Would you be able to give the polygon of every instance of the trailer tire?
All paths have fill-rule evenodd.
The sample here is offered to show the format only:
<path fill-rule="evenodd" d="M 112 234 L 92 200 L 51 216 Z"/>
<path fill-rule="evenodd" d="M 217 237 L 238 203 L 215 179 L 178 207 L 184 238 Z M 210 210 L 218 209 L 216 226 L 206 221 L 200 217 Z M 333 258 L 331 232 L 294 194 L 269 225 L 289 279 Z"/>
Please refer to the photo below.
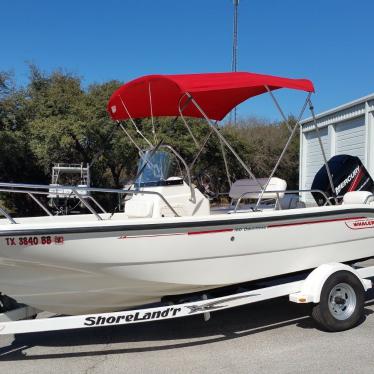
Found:
<path fill-rule="evenodd" d="M 313 307 L 312 312 L 312 317 L 320 328 L 325 331 L 334 332 L 347 330 L 357 325 L 363 317 L 364 313 L 365 290 L 361 282 L 357 276 L 348 271 L 338 271 L 330 276 L 325 282 L 322 288 L 320 298 L 320 302 Z"/>

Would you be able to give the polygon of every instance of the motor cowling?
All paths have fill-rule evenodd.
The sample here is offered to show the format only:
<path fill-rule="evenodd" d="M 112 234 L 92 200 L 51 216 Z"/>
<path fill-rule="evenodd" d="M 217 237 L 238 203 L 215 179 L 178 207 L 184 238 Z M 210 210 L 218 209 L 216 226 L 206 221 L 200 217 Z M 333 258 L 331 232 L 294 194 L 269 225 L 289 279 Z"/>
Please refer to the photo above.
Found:
<path fill-rule="evenodd" d="M 329 197 L 343 196 L 346 192 L 357 191 L 365 191 L 374 192 L 374 182 L 369 173 L 362 163 L 359 157 L 344 154 L 332 157 L 327 163 L 331 173 L 333 184 L 335 189 L 335 193 L 332 191 L 327 171 L 324 164 L 315 175 L 311 188 L 313 190 L 321 190 Z M 322 205 L 326 202 L 324 197 L 319 192 L 311 192 L 318 205 Z M 334 198 L 330 200 L 334 205 Z"/>

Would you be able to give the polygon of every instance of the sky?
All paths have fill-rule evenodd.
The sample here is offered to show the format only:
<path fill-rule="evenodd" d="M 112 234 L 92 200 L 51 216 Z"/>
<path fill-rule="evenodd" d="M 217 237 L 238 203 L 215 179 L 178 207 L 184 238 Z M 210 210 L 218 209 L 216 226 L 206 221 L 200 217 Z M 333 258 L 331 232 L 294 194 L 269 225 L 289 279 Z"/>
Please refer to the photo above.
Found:
<path fill-rule="evenodd" d="M 19 85 L 28 84 L 28 62 L 32 62 L 47 73 L 59 68 L 82 77 L 85 87 L 92 83 L 99 83 L 114 79 L 124 82 L 146 74 L 169 74 L 231 71 L 231 63 L 233 16 L 233 0 L 135 0 L 79 0 L 54 1 L 50 0 L 0 0 L 0 71 L 13 71 Z M 313 81 L 316 91 L 313 99 L 316 113 L 321 112 L 374 92 L 374 67 L 373 26 L 374 0 L 240 0 L 238 26 L 238 70 L 296 78 L 307 78 Z M 244 118 L 252 115 L 271 120 L 280 118 L 268 94 L 249 100 L 238 108 L 238 116 Z M 305 97 L 304 93 L 287 90 L 274 92 L 286 114 L 297 114 Z"/>

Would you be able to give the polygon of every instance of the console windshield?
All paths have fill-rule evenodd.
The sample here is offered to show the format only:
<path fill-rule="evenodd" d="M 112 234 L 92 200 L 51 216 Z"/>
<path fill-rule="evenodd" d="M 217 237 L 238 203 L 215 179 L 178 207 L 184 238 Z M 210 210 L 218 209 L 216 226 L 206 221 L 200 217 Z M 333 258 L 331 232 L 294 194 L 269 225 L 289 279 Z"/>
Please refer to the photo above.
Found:
<path fill-rule="evenodd" d="M 154 186 L 158 186 L 167 185 L 171 184 L 182 183 L 182 179 L 176 179 L 168 180 L 168 178 L 172 177 L 175 170 L 175 161 L 170 153 L 162 151 L 157 151 L 153 153 L 149 150 L 141 154 L 138 164 L 138 173 L 142 172 L 138 177 L 135 182 L 135 187 Z"/>

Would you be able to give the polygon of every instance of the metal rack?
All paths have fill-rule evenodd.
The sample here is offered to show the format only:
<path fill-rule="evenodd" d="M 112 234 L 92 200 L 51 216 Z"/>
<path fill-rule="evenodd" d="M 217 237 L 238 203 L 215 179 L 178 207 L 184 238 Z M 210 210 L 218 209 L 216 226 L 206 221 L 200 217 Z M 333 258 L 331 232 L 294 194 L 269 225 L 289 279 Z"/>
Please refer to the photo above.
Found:
<path fill-rule="evenodd" d="M 90 165 L 81 163 L 55 163 L 52 168 L 51 179 L 48 197 L 49 201 L 48 206 L 58 214 L 67 214 L 79 206 L 83 207 L 76 195 L 71 188 L 72 186 L 81 187 L 90 187 Z M 82 191 L 82 195 L 89 195 L 89 191 Z"/>

